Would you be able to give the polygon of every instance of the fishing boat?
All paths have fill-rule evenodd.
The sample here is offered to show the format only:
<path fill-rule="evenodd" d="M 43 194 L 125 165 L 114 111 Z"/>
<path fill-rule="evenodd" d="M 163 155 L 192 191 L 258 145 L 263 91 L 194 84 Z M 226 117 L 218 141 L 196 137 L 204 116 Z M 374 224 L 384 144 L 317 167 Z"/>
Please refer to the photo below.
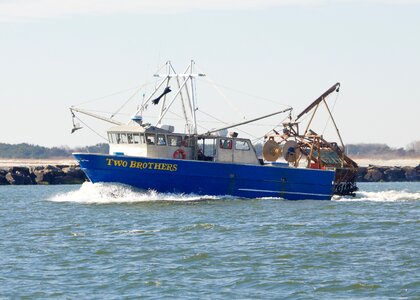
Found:
<path fill-rule="evenodd" d="M 128 123 L 123 123 L 73 106 L 70 108 L 73 118 L 78 114 L 84 114 L 114 124 L 107 132 L 110 154 L 78 153 L 73 154 L 90 181 L 94 183 L 116 183 L 128 185 L 143 190 L 154 190 L 158 192 L 224 196 L 228 195 L 245 198 L 277 197 L 290 200 L 312 199 L 317 200 L 329 200 L 335 194 L 344 195 L 353 193 L 357 188 L 354 182 L 354 176 L 357 165 L 346 156 L 343 148 L 328 142 L 321 136 L 308 129 L 302 134 L 297 131 L 299 118 L 283 124 L 284 128 L 281 134 L 276 130 L 265 136 L 266 140 L 263 149 L 263 157 L 259 157 L 252 141 L 227 130 L 280 114 L 291 113 L 291 108 L 278 111 L 250 120 L 202 132 L 198 131 L 196 87 L 195 79 L 206 75 L 194 71 L 195 62 L 191 61 L 184 73 L 177 73 L 171 63 L 167 61 L 165 74 L 154 75 L 161 80 L 151 94 L 143 100 L 142 104 Z M 164 124 L 165 116 L 176 101 L 180 102 L 185 123 L 184 132 L 176 132 L 173 125 Z M 144 121 L 143 111 L 159 107 L 159 116 L 154 124 Z M 325 98 L 338 88 L 334 86 L 313 103 L 304 113 L 325 102 Z M 73 132 L 81 128 L 73 122 Z M 172 92 L 170 84 L 175 84 L 176 90 Z M 306 165 L 302 167 L 302 161 L 306 161 Z"/>

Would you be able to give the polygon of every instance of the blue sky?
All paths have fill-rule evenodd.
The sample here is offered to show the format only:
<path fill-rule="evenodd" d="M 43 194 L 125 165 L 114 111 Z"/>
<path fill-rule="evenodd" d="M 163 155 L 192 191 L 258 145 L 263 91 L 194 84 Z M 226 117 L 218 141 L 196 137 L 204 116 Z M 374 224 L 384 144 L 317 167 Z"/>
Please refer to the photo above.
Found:
<path fill-rule="evenodd" d="M 246 1 L 102 1 L 0 0 L 0 142 L 15 143 L 26 142 L 48 146 L 93 144 L 104 140 L 88 130 L 84 130 L 70 136 L 71 122 L 69 106 L 142 85 L 146 82 L 150 83 L 142 93 L 150 92 L 155 82 L 152 76 L 158 66 L 170 59 L 181 72 L 192 58 L 210 79 L 230 89 L 221 89 L 229 102 L 212 91 L 208 82 L 199 83 L 199 108 L 230 123 L 280 110 L 291 104 L 297 113 L 338 80 L 342 85 L 338 98 L 334 96 L 329 100 L 345 143 L 386 143 L 394 147 L 403 147 L 412 141 L 420 139 L 420 1 L 315 1 L 250 0 Z M 82 107 L 113 112 L 135 91 L 129 91 L 87 104 Z M 243 129 L 254 137 L 261 136 L 285 116 L 280 116 Z M 103 134 L 109 125 L 84 120 Z M 119 119 L 125 122 L 140 98 L 123 112 Z M 201 115 L 206 128 L 215 127 L 205 117 Z M 324 119 L 319 121 L 322 133 L 325 123 Z M 156 113 L 152 111 L 147 115 L 152 120 Z"/>

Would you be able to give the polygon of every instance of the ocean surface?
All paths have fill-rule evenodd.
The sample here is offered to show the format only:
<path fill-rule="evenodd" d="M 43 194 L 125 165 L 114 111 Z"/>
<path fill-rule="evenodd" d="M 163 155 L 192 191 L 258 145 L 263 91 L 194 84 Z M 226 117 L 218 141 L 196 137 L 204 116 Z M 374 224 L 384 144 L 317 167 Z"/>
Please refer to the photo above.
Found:
<path fill-rule="evenodd" d="M 105 186 L 86 184 L 69 186 L 0 186 L 0 299 L 123 299 L 146 298 L 219 299 L 420 299 L 420 183 L 362 183 L 356 198 L 336 198 L 332 201 L 287 201 L 279 199 L 244 199 L 190 196 L 137 191 L 118 185 Z"/>

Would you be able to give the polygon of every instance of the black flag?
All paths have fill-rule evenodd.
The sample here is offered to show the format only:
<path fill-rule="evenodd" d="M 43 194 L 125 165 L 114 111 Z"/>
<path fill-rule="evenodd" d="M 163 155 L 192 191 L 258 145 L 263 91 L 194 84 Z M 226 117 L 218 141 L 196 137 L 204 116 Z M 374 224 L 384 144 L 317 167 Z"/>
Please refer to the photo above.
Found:
<path fill-rule="evenodd" d="M 166 87 L 162 94 L 160 96 L 153 100 L 152 101 L 153 104 L 157 105 L 162 97 L 170 92 L 171 92 L 171 91 L 170 87 Z"/>

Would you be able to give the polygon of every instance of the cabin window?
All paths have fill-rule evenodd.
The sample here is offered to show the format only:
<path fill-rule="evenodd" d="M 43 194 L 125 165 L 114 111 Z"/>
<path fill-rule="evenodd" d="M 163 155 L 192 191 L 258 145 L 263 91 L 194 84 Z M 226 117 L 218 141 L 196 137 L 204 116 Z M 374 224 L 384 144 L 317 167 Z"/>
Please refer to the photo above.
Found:
<path fill-rule="evenodd" d="M 119 144 L 121 143 L 121 134 L 120 133 L 116 133 L 115 135 L 116 137 L 116 143 Z"/>
<path fill-rule="evenodd" d="M 232 140 L 230 139 L 220 139 L 220 148 L 223 149 L 232 149 Z"/>
<path fill-rule="evenodd" d="M 246 141 L 236 140 L 235 143 L 235 149 L 237 150 L 246 151 L 250 150 L 250 147 L 248 141 Z"/>
<path fill-rule="evenodd" d="M 121 144 L 127 144 L 128 142 L 128 138 L 126 133 L 121 133 L 120 136 L 121 140 L 120 141 Z"/>
<path fill-rule="evenodd" d="M 144 135 L 136 134 L 137 133 L 133 134 L 133 143 L 136 144 L 144 144 Z"/>
<path fill-rule="evenodd" d="M 168 145 L 170 146 L 174 146 L 178 147 L 181 146 L 182 137 L 181 136 L 177 136 L 169 135 L 167 137 L 168 141 Z"/>
<path fill-rule="evenodd" d="M 187 147 L 191 147 L 193 146 L 195 142 L 195 138 L 191 136 L 184 136 L 183 138 L 182 145 Z"/>
<path fill-rule="evenodd" d="M 108 133 L 108 137 L 109 143 L 113 144 L 114 142 L 115 144 L 114 138 L 114 134 L 110 133 Z"/>
<path fill-rule="evenodd" d="M 212 159 L 215 155 L 216 151 L 216 140 L 214 139 L 204 139 L 203 142 L 203 153 L 205 157 L 204 160 L 208 160 Z M 208 159 L 209 158 L 211 159 Z"/>
<path fill-rule="evenodd" d="M 145 135 L 146 137 L 146 143 L 149 145 L 155 145 L 156 143 L 156 135 L 154 134 L 149 134 L 151 133 Z"/>
<path fill-rule="evenodd" d="M 132 144 L 134 142 L 133 139 L 133 134 L 131 133 L 127 133 L 127 140 L 129 144 Z"/>
<path fill-rule="evenodd" d="M 157 145 L 166 145 L 166 140 L 165 135 L 161 134 L 158 134 L 157 137 Z"/>

